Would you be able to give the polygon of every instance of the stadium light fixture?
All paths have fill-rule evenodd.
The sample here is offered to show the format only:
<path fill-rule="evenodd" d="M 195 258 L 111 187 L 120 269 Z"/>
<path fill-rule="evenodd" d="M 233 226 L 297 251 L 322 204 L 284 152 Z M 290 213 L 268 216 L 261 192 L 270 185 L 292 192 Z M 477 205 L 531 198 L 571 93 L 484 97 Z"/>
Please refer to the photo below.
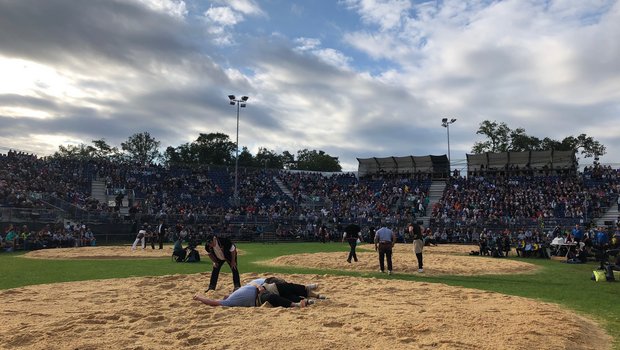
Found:
<path fill-rule="evenodd" d="M 235 173 L 234 196 L 234 203 L 237 207 L 239 204 L 238 181 L 238 168 L 239 146 L 239 116 L 240 108 L 246 108 L 246 101 L 250 98 L 247 96 L 243 96 L 239 99 L 236 98 L 235 95 L 228 95 L 230 105 L 237 105 L 236 114 L 237 121 L 236 126 L 236 146 L 235 169 Z"/>
<path fill-rule="evenodd" d="M 448 152 L 448 156 L 449 166 L 451 170 L 451 164 L 450 145 L 450 139 L 449 128 L 450 124 L 453 124 L 458 119 L 454 118 L 451 118 L 449 121 L 448 118 L 442 118 L 442 123 L 441 125 L 446 128 L 447 132 Z"/>

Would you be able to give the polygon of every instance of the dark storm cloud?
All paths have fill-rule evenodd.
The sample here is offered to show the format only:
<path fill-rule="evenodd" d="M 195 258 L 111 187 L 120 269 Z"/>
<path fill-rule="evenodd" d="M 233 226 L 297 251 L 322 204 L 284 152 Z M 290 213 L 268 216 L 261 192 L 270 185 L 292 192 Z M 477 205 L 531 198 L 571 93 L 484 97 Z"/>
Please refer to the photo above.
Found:
<path fill-rule="evenodd" d="M 182 33 L 188 34 L 182 23 L 166 15 L 152 12 L 136 4 L 124 1 L 104 0 L 75 1 L 70 0 L 21 0 L 17 1 L 0 1 L 0 54 L 9 57 L 28 58 L 34 61 L 59 66 L 80 67 L 84 70 L 98 68 L 87 65 L 97 61 L 107 61 L 139 68 L 150 55 L 155 55 L 160 59 L 165 58 L 172 60 L 179 55 L 194 50 L 193 45 L 186 41 L 180 40 Z"/>
<path fill-rule="evenodd" d="M 65 135 L 69 138 L 88 140 L 103 138 L 117 145 L 136 132 L 148 131 L 158 139 L 166 140 L 169 145 L 177 146 L 185 140 L 194 139 L 199 135 L 189 128 L 205 123 L 205 132 L 221 132 L 222 118 L 229 119 L 232 114 L 227 101 L 228 87 L 236 85 L 206 53 L 210 51 L 209 45 L 196 40 L 200 27 L 192 27 L 186 22 L 127 1 L 69 1 L 61 0 L 39 1 L 0 1 L 0 56 L 23 59 L 45 65 L 71 81 L 73 86 L 84 91 L 80 96 L 69 100 L 56 96 L 48 96 L 45 84 L 29 95 L 9 94 L 0 96 L 0 106 L 28 108 L 52 116 L 46 119 L 1 117 L 0 123 L 13 132 L 27 135 L 46 134 Z M 254 114 L 257 123 L 277 129 L 277 121 L 257 109 Z"/>
<path fill-rule="evenodd" d="M 58 107 L 55 101 L 53 101 L 47 98 L 42 98 L 29 96 L 25 96 L 14 94 L 0 94 L 0 106 L 6 106 L 28 108 L 36 109 L 57 110 Z"/>

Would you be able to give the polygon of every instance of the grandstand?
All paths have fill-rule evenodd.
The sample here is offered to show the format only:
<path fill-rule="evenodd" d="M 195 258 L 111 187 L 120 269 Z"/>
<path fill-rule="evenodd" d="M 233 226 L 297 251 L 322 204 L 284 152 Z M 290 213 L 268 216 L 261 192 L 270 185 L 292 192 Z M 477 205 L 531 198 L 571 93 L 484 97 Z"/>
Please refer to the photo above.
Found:
<path fill-rule="evenodd" d="M 359 173 L 336 173 L 332 174 L 268 169 L 239 168 L 240 206 L 232 206 L 234 169 L 210 166 L 196 168 L 116 163 L 106 160 L 75 161 L 44 158 L 12 151 L 0 156 L 0 219 L 3 224 L 26 224 L 35 232 L 49 223 L 65 230 L 67 222 L 87 224 L 101 242 L 130 239 L 138 224 L 153 224 L 163 217 L 172 228 L 177 224 L 190 225 L 197 235 L 213 232 L 247 240 L 300 239 L 313 240 L 319 225 L 327 225 L 333 237 L 339 237 L 344 226 L 352 221 L 361 224 L 367 240 L 382 220 L 402 231 L 409 221 L 421 221 L 437 235 L 451 241 L 467 241 L 484 231 L 549 230 L 557 226 L 569 227 L 577 223 L 612 223 L 618 215 L 614 205 L 618 196 L 620 175 L 617 170 L 598 165 L 578 172 L 574 154 L 563 152 L 515 152 L 468 155 L 467 178 L 450 172 L 446 156 L 423 156 L 359 158 Z"/>
<path fill-rule="evenodd" d="M 578 164 L 574 152 L 570 151 L 551 151 L 504 152 L 499 153 L 467 154 L 467 167 L 469 176 L 474 176 L 478 174 L 489 174 L 494 173 L 502 175 L 536 175 L 547 174 L 570 173 L 575 174 L 578 168 Z"/>

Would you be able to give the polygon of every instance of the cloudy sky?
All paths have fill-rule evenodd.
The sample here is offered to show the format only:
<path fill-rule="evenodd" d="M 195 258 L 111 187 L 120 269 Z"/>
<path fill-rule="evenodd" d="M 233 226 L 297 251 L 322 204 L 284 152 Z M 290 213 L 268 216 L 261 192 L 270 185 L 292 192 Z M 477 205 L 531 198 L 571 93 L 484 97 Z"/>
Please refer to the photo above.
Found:
<path fill-rule="evenodd" d="M 241 110 L 239 144 L 256 153 L 259 147 L 295 153 L 300 149 L 321 150 L 339 158 L 345 170 L 357 170 L 357 157 L 447 154 L 447 130 L 440 125 L 443 117 L 458 119 L 449 129 L 452 161 L 463 160 L 475 142 L 483 140 L 476 132 L 483 119 L 507 123 L 510 128 L 523 127 L 529 135 L 559 139 L 584 132 L 607 146 L 608 153 L 600 161 L 620 165 L 620 0 L 455 0 L 433 1 L 395 0 L 87 0 L 0 0 L 0 153 L 12 148 L 49 156 L 60 145 L 86 143 L 102 138 L 115 147 L 132 135 L 146 130 L 166 147 L 194 141 L 200 133 L 223 132 L 236 140 L 236 109 L 228 104 L 227 94 L 249 95 L 248 107 Z"/>

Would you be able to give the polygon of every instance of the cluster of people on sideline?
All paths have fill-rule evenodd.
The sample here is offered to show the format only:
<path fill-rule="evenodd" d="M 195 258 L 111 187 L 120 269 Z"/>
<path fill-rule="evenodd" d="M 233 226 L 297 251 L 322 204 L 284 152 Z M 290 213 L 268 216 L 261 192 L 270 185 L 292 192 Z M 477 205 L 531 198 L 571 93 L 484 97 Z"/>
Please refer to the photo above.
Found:
<path fill-rule="evenodd" d="M 81 223 L 77 224 L 68 222 L 64 225 L 60 224 L 53 225 L 47 224 L 37 230 L 31 229 L 26 225 L 20 225 L 9 224 L 5 229 L 0 231 L 0 251 L 6 251 L 8 252 L 22 250 L 29 251 L 50 248 L 66 248 L 73 247 L 92 246 L 96 245 L 96 239 L 91 229 L 86 225 Z"/>

